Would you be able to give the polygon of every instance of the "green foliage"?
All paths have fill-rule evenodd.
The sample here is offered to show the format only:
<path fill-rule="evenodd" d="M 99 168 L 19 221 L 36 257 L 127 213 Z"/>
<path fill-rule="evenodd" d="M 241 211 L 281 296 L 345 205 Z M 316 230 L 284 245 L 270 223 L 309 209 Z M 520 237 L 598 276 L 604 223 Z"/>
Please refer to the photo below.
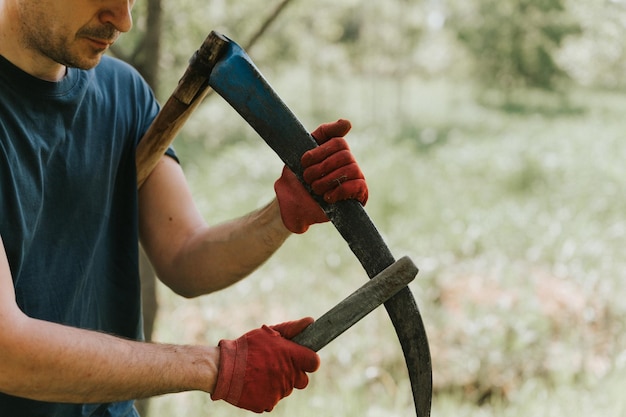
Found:
<path fill-rule="evenodd" d="M 624 97 L 569 84 L 567 97 L 536 90 L 557 89 L 568 74 L 592 84 L 619 85 L 625 71 L 619 71 L 624 18 L 614 6 L 558 1 L 458 1 L 442 28 L 435 30 L 424 25 L 435 2 L 366 2 L 295 2 L 251 53 L 255 63 L 307 127 L 341 116 L 352 120 L 355 128 L 348 138 L 370 184 L 371 196 L 367 209 L 396 256 L 409 255 L 421 269 L 413 287 L 431 338 L 436 391 L 433 416 L 623 415 L 625 319 L 624 256 L 626 200 L 623 195 L 625 149 L 622 142 Z M 307 315 L 318 316 L 363 283 L 363 271 L 330 225 L 321 225 L 288 241 L 281 251 L 250 278 L 222 292 L 195 300 L 181 300 L 160 288 L 161 310 L 156 339 L 163 342 L 213 343 L 223 337 L 235 337 L 254 326 Z M 412 414 L 403 360 L 384 311 L 377 311 L 321 352 L 323 365 L 305 392 L 296 392 L 272 413 L 277 416 L 403 416 Z M 213 96 L 197 111 L 175 143 L 200 208 L 212 224 L 261 206 L 272 198 L 272 185 L 282 166 L 275 156 L 219 97 Z M 238 41 L 246 39 L 267 10 L 266 1 L 215 1 L 201 7 L 193 0 L 166 3 L 168 27 L 164 62 L 164 91 L 171 91 L 190 55 L 211 29 L 222 30 Z M 197 392 L 161 397 L 152 404 L 156 415 L 249 415 Z M 483 103 L 502 101 L 502 95 L 487 86 L 516 92 L 503 112 L 474 100 L 475 79 L 480 81 Z M 441 73 L 427 80 L 420 70 L 440 47 Z M 457 33 L 471 55 L 460 53 L 447 35 Z M 475 74 L 464 73 L 470 61 L 477 65 Z M 582 34 L 575 22 L 584 17 Z"/>
<path fill-rule="evenodd" d="M 371 179 L 373 197 L 383 192 L 387 199 L 382 206 L 373 208 L 390 236 L 405 236 L 392 245 L 419 253 L 423 261 L 420 281 L 435 304 L 424 307 L 431 330 L 436 386 L 444 392 L 464 392 L 465 398 L 478 402 L 514 396 L 526 380 L 537 379 L 556 386 L 597 378 L 612 368 L 620 353 L 623 308 L 615 291 L 621 294 L 619 240 L 624 238 L 626 201 L 609 197 L 620 187 L 614 172 L 626 156 L 618 143 L 621 139 L 619 113 L 609 107 L 622 108 L 607 95 L 599 96 L 587 92 L 579 98 L 596 106 L 591 114 L 578 117 L 545 117 L 540 114 L 512 116 L 464 104 L 445 114 L 450 124 L 446 140 L 434 148 L 412 147 L 399 143 L 385 149 L 385 156 L 378 156 L 378 164 L 386 164 Z M 435 111 L 421 113 L 422 119 L 436 122 L 444 116 Z M 606 234 L 605 230 L 619 228 L 617 241 Z M 405 139 L 419 141 L 414 134 Z M 610 149 L 620 149 L 615 155 Z"/>
<path fill-rule="evenodd" d="M 581 27 L 567 10 L 563 0 L 517 0 L 509 1 L 487 0 L 479 0 L 472 2 L 464 2 L 454 15 L 452 25 L 457 33 L 458 38 L 469 50 L 473 58 L 476 70 L 474 75 L 487 85 L 504 89 L 513 89 L 523 87 L 532 87 L 549 90 L 557 88 L 559 82 L 567 78 L 567 74 L 556 61 L 555 56 L 567 37 L 581 34 Z"/>

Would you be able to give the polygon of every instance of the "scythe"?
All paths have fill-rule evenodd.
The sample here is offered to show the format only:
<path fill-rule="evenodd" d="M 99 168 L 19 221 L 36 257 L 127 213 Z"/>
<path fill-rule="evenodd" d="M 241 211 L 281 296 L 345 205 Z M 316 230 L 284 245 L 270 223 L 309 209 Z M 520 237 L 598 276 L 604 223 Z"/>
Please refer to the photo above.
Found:
<path fill-rule="evenodd" d="M 300 160 L 303 153 L 317 146 L 316 142 L 269 85 L 248 56 L 235 42 L 216 32 L 211 32 L 194 56 L 175 90 L 138 146 L 137 153 L 138 182 L 140 186 L 166 150 L 185 121 L 211 87 L 227 101 L 277 154 L 304 184 Z M 406 281 L 376 303 L 383 302 L 397 333 L 406 361 L 417 417 L 430 417 L 432 394 L 432 373 L 430 352 L 426 333 L 419 309 Z M 377 278 L 398 263 L 373 223 L 359 202 L 351 200 L 328 204 L 311 192 L 371 278 Z M 296 341 L 313 348 L 318 349 L 355 322 L 345 323 L 339 326 L 331 320 L 325 324 L 326 331 L 330 325 L 331 336 L 326 335 L 323 343 L 316 339 L 317 328 L 306 329 L 301 339 Z M 321 329 L 324 321 L 317 320 Z"/>

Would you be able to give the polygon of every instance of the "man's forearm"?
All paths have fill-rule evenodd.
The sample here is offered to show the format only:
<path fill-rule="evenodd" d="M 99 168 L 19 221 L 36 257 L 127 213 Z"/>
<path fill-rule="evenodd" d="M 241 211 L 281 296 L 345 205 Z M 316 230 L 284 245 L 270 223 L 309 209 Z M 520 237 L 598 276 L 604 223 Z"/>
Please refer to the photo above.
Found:
<path fill-rule="evenodd" d="M 173 262 L 170 274 L 160 277 L 165 283 L 181 295 L 192 297 L 219 290 L 233 284 L 251 273 L 268 259 L 284 242 L 291 233 L 285 227 L 280 216 L 280 211 L 277 201 L 273 200 L 268 205 L 245 216 L 219 225 L 205 228 L 188 240 L 177 258 Z"/>
<path fill-rule="evenodd" d="M 182 346 L 144 343 L 127 340 L 96 332 L 78 329 L 29 318 L 18 313 L 11 321 L 0 324 L 0 391 L 12 395 L 44 401 L 78 403 L 119 401 L 189 390 L 200 390 L 211 392 L 215 385 L 219 356 L 218 347 Z"/>

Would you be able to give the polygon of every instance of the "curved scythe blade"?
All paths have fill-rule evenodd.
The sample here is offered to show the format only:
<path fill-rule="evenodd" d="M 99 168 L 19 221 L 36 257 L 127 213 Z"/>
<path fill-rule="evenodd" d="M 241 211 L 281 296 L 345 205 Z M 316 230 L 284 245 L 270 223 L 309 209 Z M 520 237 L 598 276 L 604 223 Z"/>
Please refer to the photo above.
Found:
<path fill-rule="evenodd" d="M 261 136 L 302 182 L 301 156 L 304 152 L 317 146 L 316 142 L 269 85 L 244 51 L 234 41 L 228 40 L 226 51 L 211 70 L 209 85 L 229 103 Z M 421 316 L 410 288 L 406 287 L 384 304 L 395 328 L 403 350 L 411 383 L 417 417 L 430 417 L 432 391 L 432 374 L 430 354 L 427 337 Z M 313 195 L 320 204 L 361 263 L 371 279 L 396 261 L 378 231 L 358 201 L 345 201 L 330 205 Z"/>

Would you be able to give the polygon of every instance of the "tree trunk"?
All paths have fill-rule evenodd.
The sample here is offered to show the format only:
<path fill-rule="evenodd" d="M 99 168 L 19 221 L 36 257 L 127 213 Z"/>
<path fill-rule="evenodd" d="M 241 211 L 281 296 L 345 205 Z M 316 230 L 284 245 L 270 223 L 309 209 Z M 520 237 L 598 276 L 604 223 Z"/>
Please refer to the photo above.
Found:
<path fill-rule="evenodd" d="M 153 90 L 157 91 L 159 79 L 159 64 L 161 55 L 162 23 L 162 0 L 149 0 L 147 5 L 146 28 L 146 32 L 141 43 L 140 50 L 136 51 L 138 59 L 135 65 Z"/>

